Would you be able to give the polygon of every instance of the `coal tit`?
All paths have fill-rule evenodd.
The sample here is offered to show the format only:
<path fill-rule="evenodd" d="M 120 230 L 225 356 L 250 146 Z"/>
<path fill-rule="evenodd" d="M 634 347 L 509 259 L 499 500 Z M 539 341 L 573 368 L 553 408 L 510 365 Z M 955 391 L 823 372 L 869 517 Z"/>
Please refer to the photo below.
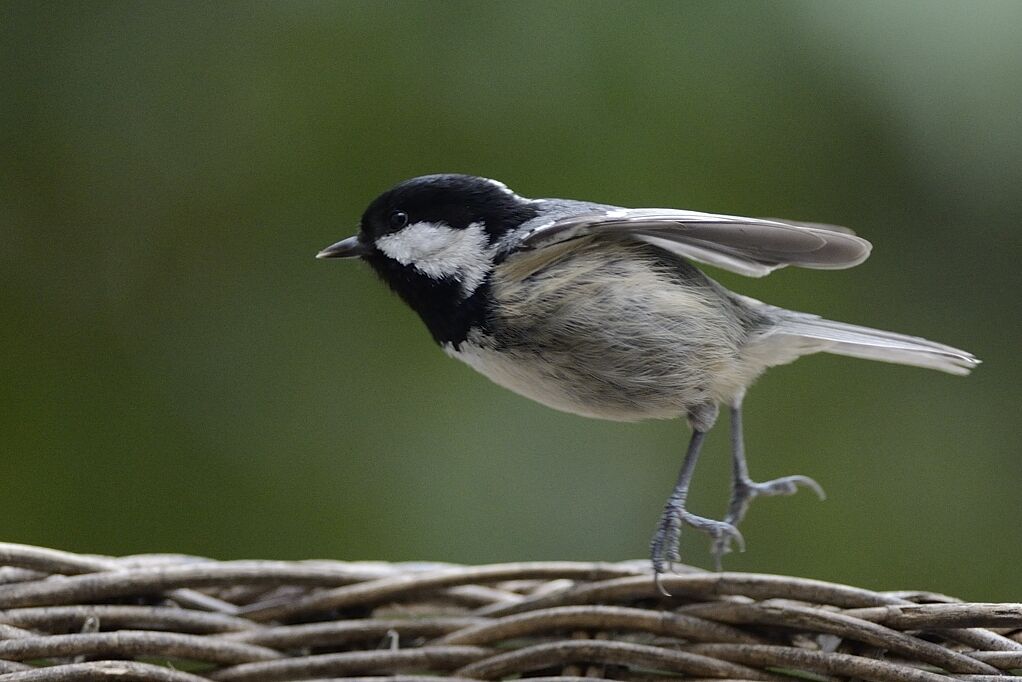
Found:
<path fill-rule="evenodd" d="M 733 542 L 744 543 L 737 527 L 755 496 L 789 495 L 802 485 L 823 496 L 822 488 L 809 477 L 795 475 L 756 483 L 749 477 L 742 438 L 741 405 L 746 388 L 768 367 L 787 363 L 809 353 L 825 352 L 967 374 L 979 361 L 970 353 L 920 338 L 831 321 L 812 314 L 785 310 L 729 291 L 694 266 L 693 261 L 758 278 L 787 265 L 824 269 L 849 268 L 866 260 L 872 245 L 848 230 L 834 226 L 656 208 L 631 209 L 576 200 L 523 198 L 499 181 L 466 175 L 442 174 L 408 179 L 376 198 L 363 213 L 358 234 L 323 249 L 317 258 L 362 258 L 421 318 L 440 347 L 498 384 L 555 409 L 595 418 L 624 421 L 685 417 L 693 431 L 675 487 L 658 522 L 650 548 L 655 576 L 676 560 L 682 523 L 711 535 L 717 564 Z M 729 510 L 722 521 L 697 516 L 685 509 L 689 484 L 705 435 L 715 423 L 721 404 L 730 410 L 733 475 Z"/>

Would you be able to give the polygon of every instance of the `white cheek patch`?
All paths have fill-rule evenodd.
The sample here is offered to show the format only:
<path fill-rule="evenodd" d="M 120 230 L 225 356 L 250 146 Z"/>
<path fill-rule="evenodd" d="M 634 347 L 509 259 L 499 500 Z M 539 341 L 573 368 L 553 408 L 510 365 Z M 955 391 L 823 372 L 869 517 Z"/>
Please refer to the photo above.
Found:
<path fill-rule="evenodd" d="M 408 225 L 396 233 L 386 235 L 376 240 L 376 247 L 387 256 L 404 265 L 410 265 L 420 272 L 434 279 L 452 278 L 460 282 L 465 297 L 470 296 L 482 282 L 492 266 L 492 251 L 481 223 L 472 223 L 464 229 L 455 229 L 445 225 L 426 222 L 420 222 Z"/>

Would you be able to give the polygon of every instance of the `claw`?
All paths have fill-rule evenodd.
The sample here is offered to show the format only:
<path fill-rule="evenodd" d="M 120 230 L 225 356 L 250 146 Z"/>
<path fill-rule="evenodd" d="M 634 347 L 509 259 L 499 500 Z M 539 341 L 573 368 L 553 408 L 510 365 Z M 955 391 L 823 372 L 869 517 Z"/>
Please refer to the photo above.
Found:
<path fill-rule="evenodd" d="M 821 485 L 811 478 L 806 476 L 794 476 L 795 482 L 796 484 L 800 484 L 813 491 L 821 501 L 825 501 L 827 497 L 825 492 Z"/>
<path fill-rule="evenodd" d="M 660 593 L 665 596 L 671 596 L 663 586 L 661 579 L 666 564 L 667 570 L 674 571 L 674 562 L 680 561 L 679 548 L 681 525 L 684 524 L 709 535 L 713 540 L 713 546 L 715 553 L 720 546 L 730 552 L 730 544 L 733 540 L 741 551 L 745 551 L 745 540 L 740 531 L 730 522 L 711 519 L 695 515 L 670 502 L 665 509 L 657 526 L 657 530 L 651 543 L 651 551 L 655 585 Z M 721 560 L 717 557 L 717 566 Z"/>
<path fill-rule="evenodd" d="M 727 521 L 719 521 L 693 515 L 684 510 L 682 513 L 682 520 L 692 527 L 711 536 L 715 542 L 735 540 L 744 551 L 745 544 L 744 538 L 739 530 L 731 523 Z"/>
<path fill-rule="evenodd" d="M 722 539 L 729 544 L 731 540 L 735 541 L 738 547 L 738 551 L 744 553 L 746 550 L 746 544 L 744 537 L 736 527 L 732 527 L 735 533 L 724 536 Z"/>
<path fill-rule="evenodd" d="M 746 552 L 746 544 L 743 537 L 740 533 L 736 535 L 724 535 L 715 539 L 710 551 L 713 557 L 715 570 L 719 572 L 723 570 L 722 563 L 723 556 L 734 551 L 731 547 L 731 541 L 736 540 L 739 552 Z"/>
<path fill-rule="evenodd" d="M 745 481 L 742 487 L 745 494 L 737 496 L 742 502 L 746 498 L 750 499 L 761 496 L 792 495 L 798 491 L 798 486 L 803 486 L 813 491 L 822 500 L 826 500 L 826 495 L 822 487 L 813 479 L 807 476 L 799 475 L 793 475 L 762 482 Z"/>
<path fill-rule="evenodd" d="M 666 570 L 674 571 L 673 561 L 677 551 L 671 549 L 670 544 L 676 544 L 677 540 L 671 540 L 678 537 L 677 524 L 673 520 L 673 510 L 669 507 L 665 512 L 657 526 L 656 532 L 651 542 L 651 555 L 654 578 L 654 584 L 658 592 L 665 597 L 671 596 L 662 583 L 662 577 L 665 572 L 665 557 L 666 559 Z M 672 518 L 667 518 L 670 513 Z"/>
<path fill-rule="evenodd" d="M 719 547 L 715 542 L 711 549 L 711 555 L 714 561 L 714 570 L 719 573 L 723 571 L 722 561 L 724 554 L 730 553 L 731 551 L 729 544 L 724 544 Z"/>
<path fill-rule="evenodd" d="M 786 496 L 795 494 L 801 486 L 810 489 L 822 500 L 826 500 L 826 495 L 822 487 L 811 477 L 800 475 L 793 475 L 762 482 L 756 482 L 746 479 L 735 483 L 725 522 L 735 525 L 741 522 L 752 500 L 761 496 Z M 732 552 L 730 544 L 732 537 L 723 536 L 715 539 L 711 552 L 714 558 L 716 570 L 722 570 L 722 559 L 724 555 Z M 739 551 L 745 551 L 744 541 L 739 546 Z"/>
<path fill-rule="evenodd" d="M 670 597 L 672 596 L 663 585 L 662 580 L 663 572 L 657 570 L 654 566 L 654 584 L 657 590 L 662 596 L 666 597 Z"/>

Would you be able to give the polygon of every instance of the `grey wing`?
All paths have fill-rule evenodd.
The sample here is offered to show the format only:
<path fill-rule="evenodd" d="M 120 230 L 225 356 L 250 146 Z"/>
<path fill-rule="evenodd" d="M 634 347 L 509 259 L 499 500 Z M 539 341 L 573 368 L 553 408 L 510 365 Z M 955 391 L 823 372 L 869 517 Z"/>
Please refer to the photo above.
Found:
<path fill-rule="evenodd" d="M 821 224 L 799 223 L 774 219 L 760 219 L 673 209 L 640 209 L 609 208 L 588 213 L 566 216 L 539 224 L 526 232 L 517 248 L 535 249 L 586 236 L 611 235 L 629 236 L 690 259 L 753 277 L 760 277 L 788 265 L 821 269 L 841 269 L 858 265 L 870 255 L 871 244 L 845 228 Z"/>

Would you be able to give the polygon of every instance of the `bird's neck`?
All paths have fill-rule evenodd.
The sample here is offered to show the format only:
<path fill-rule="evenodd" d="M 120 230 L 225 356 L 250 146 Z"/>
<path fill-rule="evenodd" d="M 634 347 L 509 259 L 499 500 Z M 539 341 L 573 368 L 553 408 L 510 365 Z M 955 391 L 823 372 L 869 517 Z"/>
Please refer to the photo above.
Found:
<path fill-rule="evenodd" d="M 488 279 L 479 284 L 467 298 L 460 282 L 452 278 L 435 278 L 422 274 L 407 266 L 403 266 L 385 257 L 369 257 L 368 262 L 380 276 L 422 319 L 436 342 L 441 345 L 453 345 L 456 349 L 466 338 L 472 328 L 485 328 L 487 316 L 487 302 L 490 285 Z"/>

